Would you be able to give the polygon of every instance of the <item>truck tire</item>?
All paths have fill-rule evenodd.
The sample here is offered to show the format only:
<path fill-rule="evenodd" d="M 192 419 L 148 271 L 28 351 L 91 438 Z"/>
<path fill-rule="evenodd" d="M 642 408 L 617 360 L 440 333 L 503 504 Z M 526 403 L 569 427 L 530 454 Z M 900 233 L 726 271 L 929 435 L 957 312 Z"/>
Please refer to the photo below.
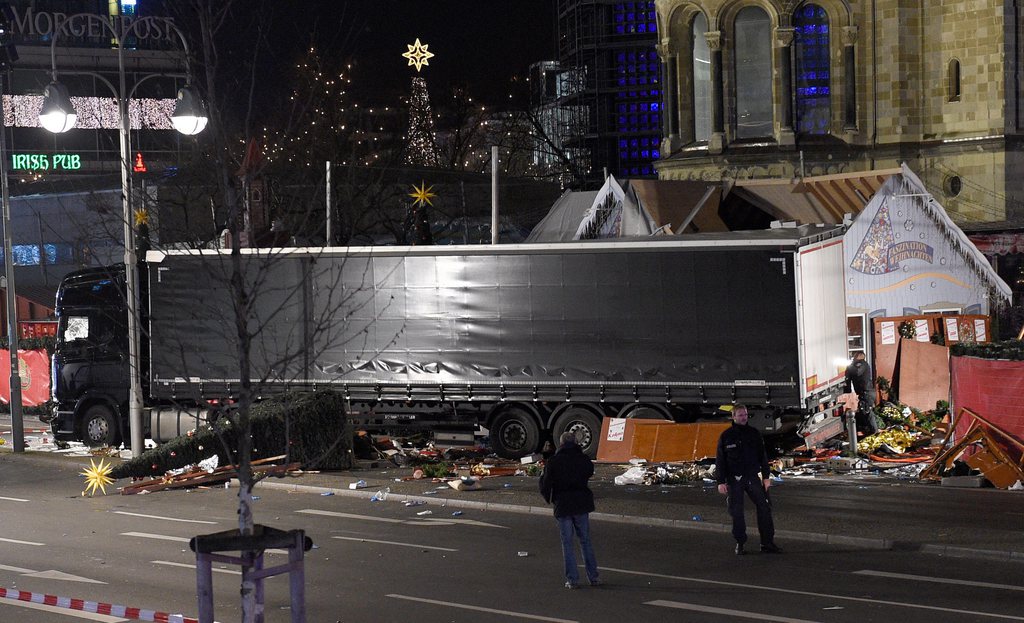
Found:
<path fill-rule="evenodd" d="M 541 433 L 537 420 L 525 410 L 517 407 L 509 407 L 496 416 L 489 430 L 492 449 L 501 457 L 511 459 L 517 459 L 535 452 L 539 446 Z"/>
<path fill-rule="evenodd" d="M 552 432 L 555 445 L 564 432 L 571 431 L 575 433 L 579 444 L 584 453 L 591 458 L 596 458 L 598 444 L 601 432 L 601 419 L 589 409 L 582 407 L 570 407 L 556 419 Z"/>
<path fill-rule="evenodd" d="M 617 417 L 624 418 L 664 420 L 673 421 L 672 415 L 663 407 L 646 404 L 633 404 L 623 408 Z"/>
<path fill-rule="evenodd" d="M 104 405 L 93 405 L 87 409 L 81 423 L 82 440 L 88 447 L 113 447 L 118 445 L 119 431 L 115 415 L 111 409 Z"/>

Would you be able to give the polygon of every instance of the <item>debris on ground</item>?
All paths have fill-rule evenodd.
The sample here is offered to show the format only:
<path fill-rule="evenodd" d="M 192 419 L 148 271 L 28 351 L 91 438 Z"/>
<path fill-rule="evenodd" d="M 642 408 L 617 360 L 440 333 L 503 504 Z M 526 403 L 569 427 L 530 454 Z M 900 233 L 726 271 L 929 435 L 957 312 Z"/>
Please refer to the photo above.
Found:
<path fill-rule="evenodd" d="M 699 463 L 664 463 L 648 464 L 644 463 L 640 464 L 633 464 L 621 475 L 614 478 L 615 485 L 633 485 L 678 484 L 690 482 L 701 482 L 706 479 L 714 479 L 714 465 L 703 465 Z"/>
<path fill-rule="evenodd" d="M 212 465 L 207 461 L 205 467 L 193 466 L 167 473 L 160 477 L 133 482 L 120 488 L 122 495 L 146 493 L 170 489 L 190 488 L 225 483 L 233 478 L 237 478 L 237 466 L 231 465 L 207 469 Z M 301 463 L 293 463 L 278 465 L 273 463 L 285 459 L 285 455 L 252 461 L 254 481 L 269 475 L 280 475 L 298 471 Z"/>

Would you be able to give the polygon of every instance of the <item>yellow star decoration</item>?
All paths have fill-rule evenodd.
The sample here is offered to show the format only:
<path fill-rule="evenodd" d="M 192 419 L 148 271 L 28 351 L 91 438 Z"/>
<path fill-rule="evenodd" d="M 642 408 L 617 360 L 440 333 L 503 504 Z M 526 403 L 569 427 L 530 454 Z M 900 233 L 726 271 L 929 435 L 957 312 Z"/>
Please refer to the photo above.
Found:
<path fill-rule="evenodd" d="M 148 214 L 147 210 L 143 208 L 139 208 L 134 211 L 134 221 L 136 228 L 144 224 L 148 224 Z"/>
<path fill-rule="evenodd" d="M 422 44 L 417 37 L 413 45 L 407 45 L 408 51 L 401 55 L 408 59 L 408 66 L 415 66 L 417 73 L 421 70 L 422 66 L 429 66 L 428 59 L 436 56 L 428 50 L 428 44 Z"/>
<path fill-rule="evenodd" d="M 414 187 L 415 192 L 408 195 L 416 200 L 413 205 L 419 205 L 423 203 L 432 206 L 431 198 L 437 196 L 432 191 L 433 186 L 427 187 L 424 181 L 421 180 L 421 184 L 418 188 L 414 183 L 413 189 Z"/>
<path fill-rule="evenodd" d="M 86 489 L 82 492 L 83 496 L 87 494 L 93 495 L 98 488 L 105 495 L 105 487 L 113 482 L 109 475 L 110 475 L 112 468 L 111 464 L 107 464 L 103 458 L 98 466 L 90 458 L 90 467 L 81 473 L 86 479 Z"/>

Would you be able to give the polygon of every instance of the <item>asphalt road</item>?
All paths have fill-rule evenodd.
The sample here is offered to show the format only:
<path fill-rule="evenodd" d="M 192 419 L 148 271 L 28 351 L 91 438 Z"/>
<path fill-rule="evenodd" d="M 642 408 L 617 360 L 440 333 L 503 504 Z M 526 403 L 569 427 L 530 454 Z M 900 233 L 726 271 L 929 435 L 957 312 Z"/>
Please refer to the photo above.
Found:
<path fill-rule="evenodd" d="M 405 506 L 394 496 L 386 502 L 257 487 L 256 521 L 282 529 L 303 528 L 316 544 L 305 560 L 308 622 L 429 621 L 586 621 L 598 623 L 629 621 L 736 621 L 907 622 L 1024 621 L 1020 563 L 946 558 L 919 552 L 865 550 L 798 541 L 784 542 L 785 554 L 734 556 L 729 535 L 595 520 L 593 532 L 605 587 L 564 590 L 557 532 L 551 515 L 460 509 L 444 506 Z M 81 463 L 54 456 L 0 456 L 0 587 L 196 616 L 194 556 L 187 546 L 188 537 L 235 528 L 236 490 L 219 488 L 161 492 L 147 495 L 82 497 Z M 239 621 L 237 568 L 218 563 L 214 576 L 217 621 Z M 43 623 L 81 619 L 80 613 L 68 610 L 42 610 L 0 599 L 0 621 Z M 267 580 L 267 621 L 290 621 L 286 579 L 282 576 Z M 268 554 L 268 566 L 284 560 L 279 554 Z M 84 620 L 122 621 L 109 617 Z"/>

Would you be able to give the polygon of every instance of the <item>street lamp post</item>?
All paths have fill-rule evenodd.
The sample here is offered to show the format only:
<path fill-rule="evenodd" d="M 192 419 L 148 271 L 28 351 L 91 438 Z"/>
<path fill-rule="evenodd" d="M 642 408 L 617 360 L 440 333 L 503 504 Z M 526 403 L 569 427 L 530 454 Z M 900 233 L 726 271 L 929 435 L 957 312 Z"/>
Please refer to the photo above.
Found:
<path fill-rule="evenodd" d="M 140 367 L 138 271 L 130 191 L 130 121 L 127 107 L 136 87 L 150 75 L 141 79 L 128 92 L 126 86 L 123 40 L 134 34 L 140 25 L 161 21 L 179 37 L 184 51 L 186 64 L 186 85 L 178 91 L 176 107 L 171 119 L 175 129 L 184 134 L 193 135 L 202 131 L 208 121 L 201 100 L 192 88 L 188 45 L 183 33 L 167 18 L 152 16 L 143 17 L 132 22 L 119 33 L 110 22 L 95 14 L 82 13 L 68 17 L 60 30 L 54 32 L 51 44 L 52 83 L 46 87 L 40 117 L 41 125 L 53 132 L 65 132 L 73 127 L 77 117 L 66 90 L 57 80 L 56 47 L 59 35 L 78 19 L 94 20 L 104 25 L 112 35 L 117 49 L 118 61 L 119 88 L 115 89 L 109 81 L 97 75 L 113 92 L 118 102 L 122 199 L 124 227 L 124 260 L 129 356 L 128 367 L 130 383 L 128 404 L 132 455 L 137 458 L 144 449 L 142 412 L 143 406 Z"/>

